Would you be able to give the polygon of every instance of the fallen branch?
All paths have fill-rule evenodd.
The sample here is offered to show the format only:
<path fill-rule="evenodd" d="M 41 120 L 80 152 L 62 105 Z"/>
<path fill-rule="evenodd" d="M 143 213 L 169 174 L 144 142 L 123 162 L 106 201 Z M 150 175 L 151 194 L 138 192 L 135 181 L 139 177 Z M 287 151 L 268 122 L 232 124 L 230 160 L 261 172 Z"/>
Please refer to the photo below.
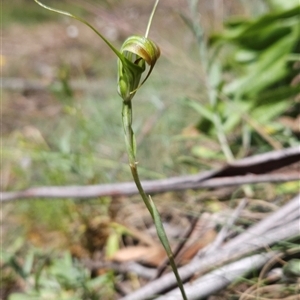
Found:
<path fill-rule="evenodd" d="M 237 161 L 218 170 L 202 172 L 194 175 L 189 175 L 158 180 L 151 180 L 142 182 L 146 193 L 153 194 L 161 193 L 169 191 L 176 191 L 189 189 L 212 188 L 267 182 L 282 182 L 295 181 L 299 180 L 299 172 L 296 170 L 289 170 L 284 173 L 277 173 L 263 174 L 300 161 L 300 147 L 295 147 L 245 158 Z M 60 187 L 56 186 L 31 188 L 23 191 L 9 192 L 4 192 L 0 193 L 1 202 L 10 201 L 25 198 L 81 198 L 79 199 L 95 198 L 103 196 L 118 196 L 122 195 L 127 196 L 137 194 L 138 192 L 134 183 L 130 182 L 125 183 L 79 186 L 66 186 Z"/>
<path fill-rule="evenodd" d="M 159 180 L 147 181 L 142 182 L 145 188 L 145 193 L 154 194 L 172 191 L 177 191 L 189 189 L 214 188 L 229 186 L 236 186 L 246 184 L 250 184 L 268 182 L 287 182 L 299 180 L 299 174 L 292 174 L 279 174 L 257 175 L 252 175 L 218 178 L 209 179 L 202 181 L 198 181 L 196 180 L 202 176 L 196 175 L 185 176 Z M 138 192 L 134 183 L 127 182 L 125 183 L 79 186 L 66 186 L 62 187 L 56 186 L 31 188 L 27 190 L 15 192 L 4 192 L 0 193 L 0 201 L 5 202 L 27 198 L 65 198 L 84 199 L 95 198 L 105 196 L 130 196 L 138 193 Z"/>
<path fill-rule="evenodd" d="M 277 253 L 274 252 L 259 254 L 244 258 L 238 261 L 229 264 L 211 272 L 194 281 L 192 281 L 184 285 L 185 291 L 189 300 L 195 300 L 204 298 L 223 289 L 234 281 L 244 276 L 252 270 L 259 269 L 270 259 Z M 177 290 L 176 290 L 155 299 L 160 300 L 167 300 L 180 299 L 180 295 Z"/>
<path fill-rule="evenodd" d="M 190 175 L 157 180 L 142 181 L 146 193 L 152 194 L 190 189 L 211 188 L 266 182 L 283 182 L 299 180 L 299 174 L 298 170 L 286 173 L 264 174 L 294 163 L 300 161 L 300 146 L 266 153 L 245 158 L 237 161 L 218 170 L 204 172 L 194 175 Z M 80 186 L 66 186 L 60 187 L 56 186 L 31 188 L 27 190 L 16 192 L 4 192 L 0 193 L 1 202 L 3 202 L 26 198 L 78 198 L 82 199 L 95 198 L 103 196 L 116 196 L 120 195 L 125 196 L 133 195 L 138 193 L 135 184 L 131 182 L 123 183 Z"/>

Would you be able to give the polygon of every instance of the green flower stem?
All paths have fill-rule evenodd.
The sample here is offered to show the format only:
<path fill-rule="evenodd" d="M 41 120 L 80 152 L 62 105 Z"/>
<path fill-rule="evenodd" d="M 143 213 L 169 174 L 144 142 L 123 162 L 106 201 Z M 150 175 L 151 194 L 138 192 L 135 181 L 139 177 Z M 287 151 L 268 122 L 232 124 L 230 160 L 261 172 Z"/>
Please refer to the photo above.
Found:
<path fill-rule="evenodd" d="M 55 9 L 46 5 L 42 3 L 37 0 L 34 0 L 37 4 L 46 9 L 50 11 L 54 12 L 70 17 L 79 21 L 86 25 L 90 28 L 106 43 L 117 56 L 119 59 L 123 60 L 123 57 L 121 53 L 102 35 L 96 28 L 86 21 L 80 17 L 72 14 L 68 12 L 61 10 Z"/>
<path fill-rule="evenodd" d="M 180 277 L 175 261 L 172 250 L 165 231 L 158 211 L 155 205 L 150 196 L 146 194 L 142 186 L 138 173 L 136 157 L 136 145 L 134 133 L 132 129 L 132 101 L 123 101 L 122 118 L 124 130 L 126 146 L 129 159 L 129 163 L 133 179 L 142 198 L 152 218 L 156 228 L 157 234 L 164 248 L 169 259 L 169 261 L 181 292 L 183 299 L 188 300 L 184 290 L 183 284 Z"/>
<path fill-rule="evenodd" d="M 155 13 L 159 0 L 155 0 L 157 1 L 155 3 L 149 19 L 145 35 L 146 39 L 148 36 L 149 32 L 153 17 Z"/>

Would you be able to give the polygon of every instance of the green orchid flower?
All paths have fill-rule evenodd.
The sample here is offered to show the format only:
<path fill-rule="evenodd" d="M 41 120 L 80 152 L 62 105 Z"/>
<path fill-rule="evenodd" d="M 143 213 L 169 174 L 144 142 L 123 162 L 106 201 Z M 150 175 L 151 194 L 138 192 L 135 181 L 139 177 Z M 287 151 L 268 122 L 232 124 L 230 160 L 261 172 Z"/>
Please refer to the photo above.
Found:
<path fill-rule="evenodd" d="M 118 92 L 119 94 L 125 102 L 131 101 L 137 90 L 143 85 L 150 75 L 160 55 L 160 49 L 154 42 L 147 37 L 154 13 L 159 0 L 157 0 L 151 14 L 145 36 L 132 36 L 126 39 L 122 46 L 120 52 L 94 27 L 90 23 L 79 17 L 68 12 L 52 8 L 36 0 L 33 0 L 38 4 L 44 8 L 54 12 L 68 16 L 77 20 L 83 23 L 92 29 L 110 48 L 118 57 Z M 149 67 L 148 71 L 142 82 L 141 81 L 142 76 L 146 69 L 146 63 Z"/>
<path fill-rule="evenodd" d="M 156 62 L 160 55 L 160 49 L 154 42 L 147 38 L 142 36 L 131 36 L 124 42 L 121 48 L 121 53 L 125 59 L 118 59 L 118 92 L 124 101 L 131 100 L 138 88 L 147 80 L 151 73 L 154 67 Z M 149 70 L 144 80 L 140 83 L 142 74 L 143 74 L 146 68 L 145 66 L 146 62 L 149 66 Z"/>

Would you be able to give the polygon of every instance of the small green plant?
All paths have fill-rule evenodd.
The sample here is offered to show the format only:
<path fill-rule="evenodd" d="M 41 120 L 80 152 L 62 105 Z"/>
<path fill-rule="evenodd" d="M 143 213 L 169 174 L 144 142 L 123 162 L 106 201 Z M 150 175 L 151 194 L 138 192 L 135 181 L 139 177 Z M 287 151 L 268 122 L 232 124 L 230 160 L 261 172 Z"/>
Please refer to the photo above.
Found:
<path fill-rule="evenodd" d="M 61 10 L 54 9 L 45 5 L 37 0 L 33 0 L 39 5 L 51 11 L 65 15 L 75 19 L 83 23 L 92 29 L 110 48 L 114 52 L 118 58 L 118 92 L 123 101 L 122 114 L 122 120 L 123 124 L 126 147 L 129 160 L 129 164 L 133 179 L 146 206 L 154 222 L 158 236 L 166 252 L 175 276 L 182 294 L 183 299 L 187 299 L 175 262 L 171 248 L 165 231 L 158 211 L 151 197 L 146 194 L 142 186 L 139 176 L 136 157 L 136 145 L 135 136 L 132 127 L 133 116 L 132 111 L 132 100 L 139 88 L 143 85 L 150 75 L 160 55 L 160 49 L 148 36 L 153 17 L 159 0 L 156 0 L 150 17 L 146 31 L 145 36 L 131 36 L 126 39 L 119 51 L 94 27 L 82 18 Z M 146 72 L 145 76 L 143 77 L 144 72 Z"/>
<path fill-rule="evenodd" d="M 10 293 L 8 300 L 35 300 L 48 299 L 74 300 L 87 299 L 94 300 L 99 299 L 99 295 L 104 294 L 107 296 L 114 294 L 113 276 L 113 272 L 108 272 L 96 278 L 91 278 L 88 270 L 71 257 L 70 253 L 65 253 L 59 256 L 52 253 L 45 253 L 31 247 L 24 259 L 23 265 L 18 263 L 18 254 L 8 255 L 7 253 L 4 257 L 5 266 L 9 267 L 18 275 L 26 281 L 26 293 Z"/>
<path fill-rule="evenodd" d="M 231 161 L 238 157 L 242 157 L 254 151 L 264 152 L 268 150 L 297 145 L 297 138 L 291 129 L 277 121 L 282 116 L 295 117 L 300 106 L 294 100 L 300 89 L 296 79 L 299 71 L 297 67 L 299 59 L 299 45 L 298 41 L 299 31 L 298 16 L 300 7 L 298 0 L 284 1 L 269 0 L 270 11 L 255 18 L 233 17 L 224 24 L 224 31 L 205 36 L 197 10 L 198 1 L 189 0 L 192 18 L 183 17 L 186 23 L 193 32 L 198 44 L 201 63 L 205 76 L 204 88 L 207 92 L 205 96 L 208 100 L 201 103 L 196 99 L 186 98 L 185 103 L 198 113 L 200 117 L 196 127 L 205 139 L 218 140 L 220 149 L 227 161 Z M 203 158 L 203 154 L 211 154 L 204 140 L 201 145 L 193 148 L 192 152 L 196 157 Z M 218 158 L 218 151 L 214 151 L 214 158 Z"/>

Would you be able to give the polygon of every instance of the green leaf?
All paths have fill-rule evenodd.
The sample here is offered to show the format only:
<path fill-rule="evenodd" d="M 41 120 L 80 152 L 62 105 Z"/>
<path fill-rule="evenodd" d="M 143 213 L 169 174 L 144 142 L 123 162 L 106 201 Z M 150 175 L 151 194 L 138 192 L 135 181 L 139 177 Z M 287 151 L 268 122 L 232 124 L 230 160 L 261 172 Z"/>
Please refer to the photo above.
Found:
<path fill-rule="evenodd" d="M 290 33 L 292 29 L 298 26 L 298 18 L 300 7 L 299 5 L 288 10 L 267 14 L 255 20 L 246 20 L 233 18 L 231 21 L 226 24 L 226 29 L 222 34 L 212 35 L 210 39 L 211 43 L 232 41 L 247 49 L 262 50 L 266 48 L 271 44 L 277 41 Z"/>
<path fill-rule="evenodd" d="M 255 108 L 253 110 L 251 113 L 251 117 L 257 122 L 262 125 L 266 124 L 274 118 L 286 111 L 290 105 L 290 102 L 286 101 L 282 101 L 275 104 L 273 103 L 268 103 Z"/>
<path fill-rule="evenodd" d="M 257 57 L 258 55 L 256 51 L 245 49 L 241 49 L 237 51 L 235 55 L 235 60 L 240 63 L 248 63 L 253 61 L 258 58 Z"/>
<path fill-rule="evenodd" d="M 113 256 L 119 249 L 119 234 L 115 231 L 116 232 L 112 232 L 109 236 L 106 243 L 106 257 L 109 258 Z"/>
<path fill-rule="evenodd" d="M 294 86 L 286 85 L 288 86 L 282 86 L 275 89 L 268 90 L 255 96 L 254 98 L 250 99 L 253 107 L 259 106 L 259 105 L 275 103 L 282 101 L 287 101 L 292 98 L 296 96 L 300 91 L 300 85 Z"/>
<path fill-rule="evenodd" d="M 241 33 L 241 35 L 246 34 L 246 35 L 254 31 L 254 30 L 258 30 L 270 25 L 278 22 L 282 24 L 283 21 L 286 21 L 291 18 L 296 17 L 297 20 L 298 18 L 300 6 L 300 5 L 298 5 L 289 10 L 266 14 L 259 18 L 250 22 L 248 27 L 245 27 L 244 32 Z"/>
<path fill-rule="evenodd" d="M 265 27 L 254 28 L 250 28 L 246 30 L 239 36 L 235 40 L 238 44 L 248 49 L 258 50 L 262 50 L 266 48 L 270 45 L 274 43 L 285 36 L 291 33 L 291 26 L 289 25 L 284 26 L 283 24 L 275 24 L 271 21 L 270 24 L 266 24 Z M 255 43 L 252 42 L 255 40 Z"/>
<path fill-rule="evenodd" d="M 283 272 L 285 276 L 287 276 L 289 278 L 294 278 L 296 279 L 300 277 L 300 259 L 292 259 L 286 263 L 283 268 Z"/>
<path fill-rule="evenodd" d="M 286 62 L 288 54 L 290 53 L 294 45 L 295 41 L 294 34 L 285 37 L 280 40 L 264 51 L 261 54 L 256 62 L 251 64 L 248 69 L 247 75 L 232 82 L 224 87 L 224 92 L 227 94 L 252 95 L 256 94 L 282 78 L 288 73 L 288 69 L 286 67 Z"/>
<path fill-rule="evenodd" d="M 280 0 L 266 0 L 270 7 L 274 10 L 278 11 L 278 12 L 291 9 L 295 7 L 299 6 L 299 0 L 288 0 L 284 1 Z"/>

